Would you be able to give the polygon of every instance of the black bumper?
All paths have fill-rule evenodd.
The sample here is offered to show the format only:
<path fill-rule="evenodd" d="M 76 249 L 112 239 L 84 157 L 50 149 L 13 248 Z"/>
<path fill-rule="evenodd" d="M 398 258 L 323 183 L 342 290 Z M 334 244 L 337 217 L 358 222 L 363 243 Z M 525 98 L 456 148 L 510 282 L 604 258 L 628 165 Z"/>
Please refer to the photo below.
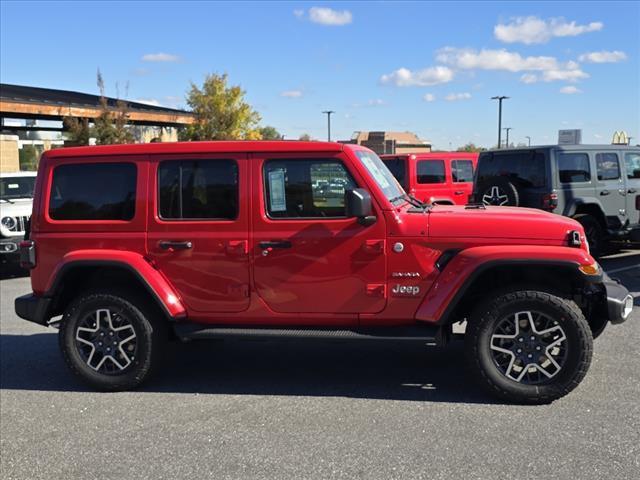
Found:
<path fill-rule="evenodd" d="M 626 287 L 604 274 L 603 279 L 603 283 L 606 295 L 607 311 L 609 321 L 613 324 L 619 324 L 625 322 L 631 315 L 633 308 L 634 299 Z"/>
<path fill-rule="evenodd" d="M 0 237 L 0 262 L 4 263 L 9 262 L 18 262 L 20 254 L 19 248 L 19 244 L 22 240 L 22 237 Z"/>
<path fill-rule="evenodd" d="M 42 297 L 32 294 L 28 294 L 16 298 L 14 302 L 15 312 L 21 318 L 45 326 L 48 324 L 49 317 L 48 313 L 50 309 L 51 298 Z"/>

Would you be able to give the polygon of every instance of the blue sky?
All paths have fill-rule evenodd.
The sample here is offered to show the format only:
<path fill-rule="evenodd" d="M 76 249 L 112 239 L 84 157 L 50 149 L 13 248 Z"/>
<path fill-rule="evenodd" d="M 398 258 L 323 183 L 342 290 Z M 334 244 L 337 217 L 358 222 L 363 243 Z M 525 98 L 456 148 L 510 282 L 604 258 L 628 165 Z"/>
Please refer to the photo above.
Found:
<path fill-rule="evenodd" d="M 487 147 L 496 143 L 496 104 L 488 99 L 494 95 L 510 95 L 504 106 L 504 126 L 512 127 L 511 137 L 518 143 L 528 135 L 538 144 L 556 142 L 558 129 L 582 128 L 584 143 L 609 143 L 614 130 L 624 130 L 640 141 L 640 2 L 472 2 L 454 3 L 388 2 L 237 2 L 233 3 L 179 2 L 1 2 L 0 77 L 2 82 L 98 93 L 94 77 L 99 66 L 111 96 L 118 81 L 121 96 L 128 82 L 128 98 L 181 108 L 190 81 L 200 83 L 207 72 L 227 72 L 232 83 L 241 85 L 266 124 L 275 126 L 290 139 L 306 132 L 317 138 L 326 137 L 326 120 L 321 110 L 336 110 L 332 124 L 333 138 L 348 139 L 355 130 L 409 130 L 447 150 L 470 141 Z"/>

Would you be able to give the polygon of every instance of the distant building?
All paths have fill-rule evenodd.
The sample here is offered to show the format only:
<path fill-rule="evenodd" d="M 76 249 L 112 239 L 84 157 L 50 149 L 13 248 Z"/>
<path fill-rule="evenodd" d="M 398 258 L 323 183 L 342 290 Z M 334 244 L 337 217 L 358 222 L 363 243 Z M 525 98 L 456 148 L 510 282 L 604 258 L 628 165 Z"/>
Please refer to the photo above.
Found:
<path fill-rule="evenodd" d="M 373 131 L 371 132 L 362 131 L 354 132 L 352 139 L 342 143 L 350 143 L 364 146 L 379 154 L 423 153 L 426 152 L 431 152 L 431 142 L 422 140 L 415 134 L 410 132 Z"/>

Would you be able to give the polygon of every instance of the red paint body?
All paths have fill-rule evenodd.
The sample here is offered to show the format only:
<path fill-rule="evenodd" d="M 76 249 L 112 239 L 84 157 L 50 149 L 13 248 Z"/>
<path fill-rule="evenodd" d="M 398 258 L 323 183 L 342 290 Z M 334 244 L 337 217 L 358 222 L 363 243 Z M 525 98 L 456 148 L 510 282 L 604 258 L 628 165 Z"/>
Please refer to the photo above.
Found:
<path fill-rule="evenodd" d="M 36 187 L 31 235 L 36 247 L 36 265 L 31 272 L 32 289 L 40 296 L 51 290 L 60 272 L 75 262 L 108 261 L 127 266 L 145 280 L 172 317 L 206 323 L 239 325 L 352 326 L 395 325 L 438 321 L 457 291 L 477 267 L 497 259 L 522 260 L 559 260 L 579 266 L 595 263 L 585 248 L 568 247 L 568 233 L 575 229 L 585 236 L 581 226 L 573 220 L 537 210 L 501 208 L 469 209 L 458 206 L 440 206 L 418 213 L 408 203 L 391 204 L 355 153 L 363 147 L 319 142 L 198 142 L 59 149 L 46 152 L 41 160 Z M 356 218 L 272 219 L 266 213 L 263 186 L 263 164 L 266 159 L 289 159 L 328 158 L 340 161 L 358 186 L 371 193 L 376 222 L 368 226 L 361 225 Z M 53 168 L 70 162 L 135 162 L 138 173 L 135 217 L 130 221 L 54 221 L 47 214 Z M 162 221 L 157 212 L 157 165 L 164 160 L 184 160 L 228 158 L 238 162 L 239 212 L 236 220 Z M 191 241 L 194 247 L 188 250 L 162 250 L 157 246 L 160 240 Z M 272 251 L 264 256 L 260 241 L 289 240 L 292 248 Z M 442 272 L 434 265 L 443 252 L 453 249 L 462 250 Z M 420 289 L 417 295 L 393 294 L 401 286 Z M 417 277 L 398 277 L 397 272 L 416 272 Z M 404 245 L 401 254 L 393 250 L 396 242 Z M 474 158 L 465 153 L 459 158 Z"/>
<path fill-rule="evenodd" d="M 396 171 L 390 166 L 394 163 L 398 170 L 403 172 L 404 180 L 400 182 L 405 190 L 420 200 L 429 203 L 460 205 L 467 204 L 473 189 L 473 179 L 468 177 L 464 179 L 469 181 L 459 181 L 453 173 L 457 166 L 453 161 L 470 161 L 473 168 L 472 175 L 475 171 L 479 154 L 462 152 L 433 152 L 429 153 L 423 153 L 392 155 L 384 155 L 380 157 L 396 176 Z M 443 178 L 438 183 L 421 183 L 418 176 L 420 165 L 425 162 L 439 162 L 442 167 Z"/>

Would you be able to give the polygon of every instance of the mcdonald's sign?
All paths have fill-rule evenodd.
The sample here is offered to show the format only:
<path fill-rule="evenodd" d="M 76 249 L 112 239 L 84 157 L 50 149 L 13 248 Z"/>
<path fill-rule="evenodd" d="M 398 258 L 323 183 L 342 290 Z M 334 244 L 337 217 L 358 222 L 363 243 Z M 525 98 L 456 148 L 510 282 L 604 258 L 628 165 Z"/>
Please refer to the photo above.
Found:
<path fill-rule="evenodd" d="M 613 133 L 612 144 L 617 145 L 628 145 L 629 143 L 629 138 L 626 132 L 624 131 L 617 131 Z"/>

